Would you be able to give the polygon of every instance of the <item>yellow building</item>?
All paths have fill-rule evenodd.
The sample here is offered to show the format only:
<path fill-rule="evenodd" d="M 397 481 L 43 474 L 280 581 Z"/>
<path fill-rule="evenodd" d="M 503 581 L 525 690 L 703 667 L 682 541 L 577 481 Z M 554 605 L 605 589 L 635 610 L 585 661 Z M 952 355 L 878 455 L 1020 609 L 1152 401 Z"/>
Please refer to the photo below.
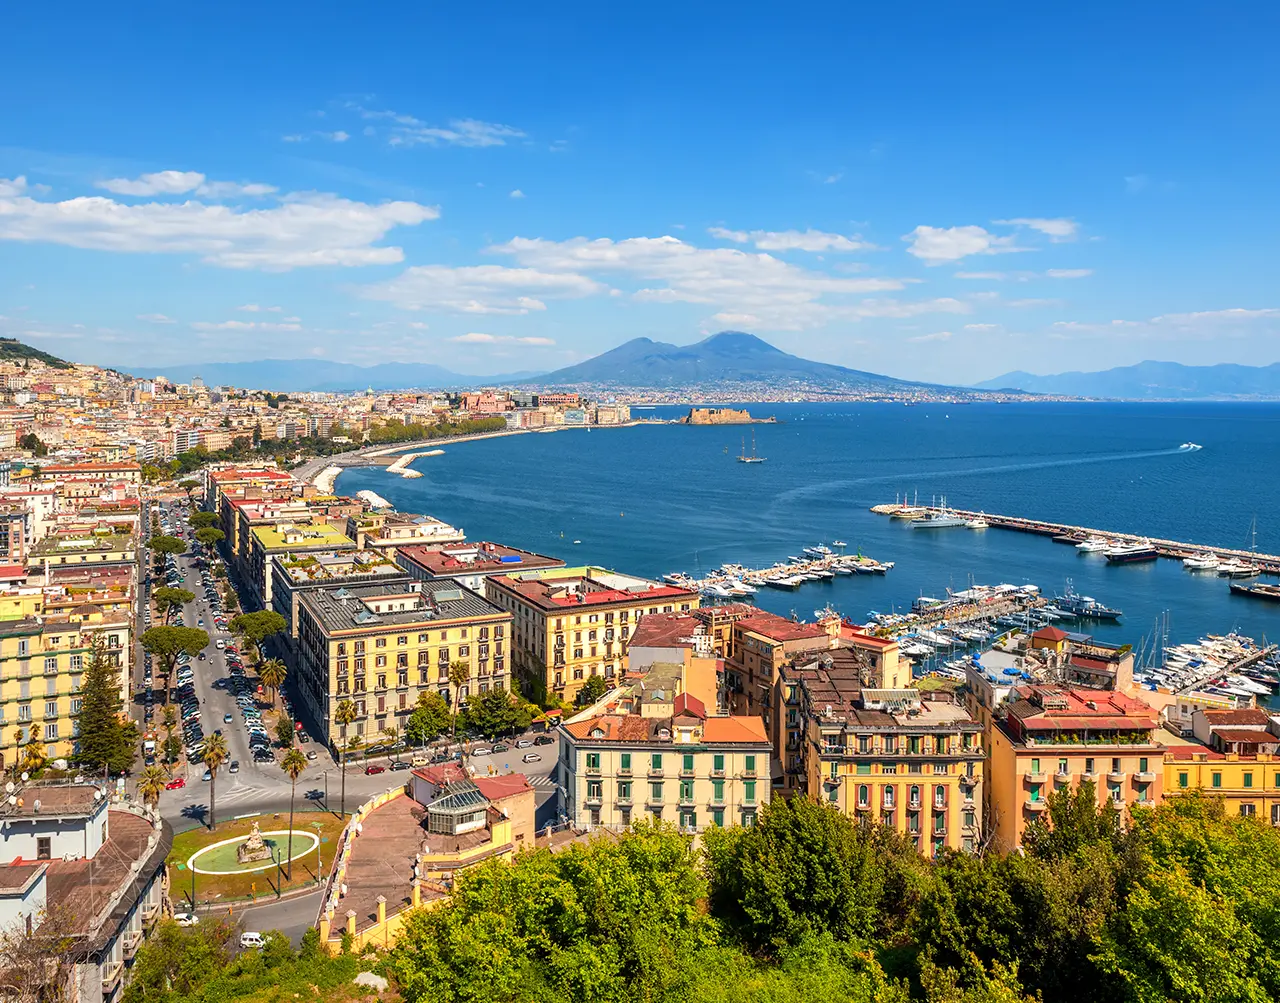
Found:
<path fill-rule="evenodd" d="M 1019 845 L 1027 825 L 1047 809 L 1048 795 L 1055 790 L 1078 787 L 1083 781 L 1093 782 L 1099 805 L 1110 801 L 1123 811 L 1132 803 L 1157 804 L 1162 797 L 1164 748 L 1155 741 L 1157 723 L 1154 711 L 1143 702 L 1118 692 L 1037 685 L 1014 687 L 1002 716 L 993 717 L 988 739 L 991 752 L 988 774 L 988 806 L 995 825 L 995 843 L 1000 849 L 1011 850 Z"/>
<path fill-rule="evenodd" d="M 490 601 L 514 617 L 513 666 L 528 685 L 531 697 L 540 700 L 545 694 L 571 702 L 588 677 L 599 675 L 610 681 L 619 674 L 630 634 L 643 615 L 694 610 L 700 605 L 697 592 L 595 567 L 541 569 L 487 578 L 485 591 Z"/>
<path fill-rule="evenodd" d="M 781 709 L 785 714 L 787 783 L 783 793 L 804 793 L 835 806 L 851 817 L 887 824 L 912 839 L 921 851 L 935 854 L 945 849 L 973 851 L 980 843 L 983 829 L 982 806 L 985 756 L 981 726 L 947 693 L 922 694 L 915 689 L 878 687 L 884 675 L 870 669 L 866 653 L 838 648 L 807 663 L 784 667 L 779 684 Z M 895 670 L 888 677 L 900 682 Z"/>
<path fill-rule="evenodd" d="M 29 565 L 53 569 L 71 566 L 133 564 L 137 558 L 136 539 L 132 533 L 96 533 L 81 535 L 48 535 L 30 551 Z"/>
<path fill-rule="evenodd" d="M 90 656 L 92 639 L 101 637 L 112 665 L 119 666 L 123 700 L 125 683 L 130 677 L 131 617 L 126 613 L 105 614 L 99 607 L 86 603 L 64 617 L 29 616 L 0 621 L 0 769 L 12 766 L 16 731 L 21 728 L 23 745 L 33 738 L 44 745 L 47 756 L 52 759 L 73 757 L 75 751 L 82 675 Z"/>
<path fill-rule="evenodd" d="M 321 726 L 327 741 L 337 746 L 350 732 L 371 742 L 391 725 L 402 730 L 421 693 L 437 693 L 455 707 L 474 694 L 510 688 L 508 649 L 512 617 L 475 593 L 448 583 L 407 582 L 402 579 L 387 583 L 323 588 L 300 592 L 295 603 L 299 664 L 295 677 L 299 694 Z M 350 726 L 337 725 L 333 716 L 338 703 L 350 700 L 358 715 Z M 469 678 L 459 686 L 449 681 L 449 667 L 458 661 L 469 667 Z"/>
<path fill-rule="evenodd" d="M 649 701 L 640 713 L 603 715 L 565 723 L 560 729 L 560 759 L 557 767 L 570 824 L 579 828 L 605 827 L 623 829 L 644 816 L 676 823 L 682 831 L 697 832 L 713 826 L 754 823 L 760 806 L 770 798 L 771 782 L 769 745 L 762 720 L 754 716 L 708 716 L 698 700 L 683 694 L 664 706 Z"/>
<path fill-rule="evenodd" d="M 1170 747 L 1163 759 L 1164 791 L 1167 796 L 1199 791 L 1206 795 L 1224 798 L 1227 814 L 1255 817 L 1267 821 L 1274 826 L 1280 826 L 1280 756 L 1261 754 L 1253 757 L 1215 753 L 1201 746 Z"/>

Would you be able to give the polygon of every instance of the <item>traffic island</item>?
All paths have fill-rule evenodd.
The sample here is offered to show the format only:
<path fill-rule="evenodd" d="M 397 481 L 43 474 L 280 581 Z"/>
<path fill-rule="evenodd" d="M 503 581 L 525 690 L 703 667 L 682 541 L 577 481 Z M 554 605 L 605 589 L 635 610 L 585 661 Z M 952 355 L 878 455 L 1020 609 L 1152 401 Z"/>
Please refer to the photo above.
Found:
<path fill-rule="evenodd" d="M 257 815 L 218 824 L 217 830 L 194 829 L 175 836 L 168 860 L 171 896 L 178 908 L 261 901 L 317 886 L 332 863 L 332 848 L 336 847 L 344 822 L 326 811 L 295 812 L 290 853 L 288 813 Z"/>

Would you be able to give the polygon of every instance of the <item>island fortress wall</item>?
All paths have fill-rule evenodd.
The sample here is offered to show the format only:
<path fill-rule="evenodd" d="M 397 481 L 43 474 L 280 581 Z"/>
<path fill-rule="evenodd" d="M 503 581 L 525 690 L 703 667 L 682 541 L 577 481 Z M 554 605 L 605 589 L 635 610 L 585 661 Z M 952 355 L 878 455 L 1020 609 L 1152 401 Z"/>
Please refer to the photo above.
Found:
<path fill-rule="evenodd" d="M 719 408 L 692 408 L 684 421 L 689 424 L 700 425 L 735 424 L 751 423 L 755 421 L 747 410 L 743 409 Z"/>

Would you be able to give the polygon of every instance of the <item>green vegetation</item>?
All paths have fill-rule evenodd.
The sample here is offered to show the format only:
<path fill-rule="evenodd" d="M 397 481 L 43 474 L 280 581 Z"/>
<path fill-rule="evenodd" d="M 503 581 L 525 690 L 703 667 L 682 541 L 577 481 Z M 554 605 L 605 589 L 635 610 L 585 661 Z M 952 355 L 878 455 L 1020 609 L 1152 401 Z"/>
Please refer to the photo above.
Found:
<path fill-rule="evenodd" d="M 158 626 L 147 629 L 141 636 L 142 647 L 158 662 L 156 673 L 165 679 L 165 705 L 169 699 L 169 681 L 180 655 L 184 653 L 193 659 L 209 644 L 209 634 L 202 629 L 179 626 Z"/>
<path fill-rule="evenodd" d="M 374 444 L 406 442 L 420 440 L 444 438 L 501 431 L 507 427 L 504 418 L 485 418 L 450 422 L 446 421 L 433 424 L 405 423 L 397 419 L 393 419 L 368 431 L 368 440 Z"/>
<path fill-rule="evenodd" d="M 496 736 L 526 730 L 532 721 L 536 709 L 515 695 L 505 690 L 491 690 L 485 693 L 470 696 L 460 714 L 456 715 L 463 727 L 473 735 L 482 736 Z"/>
<path fill-rule="evenodd" d="M 602 698 L 606 693 L 608 688 L 603 676 L 593 675 L 584 682 L 577 696 L 577 707 L 588 707 Z"/>
<path fill-rule="evenodd" d="M 53 368 L 68 370 L 74 368 L 73 364 L 25 344 L 14 338 L 0 338 L 0 362 L 16 362 L 26 360 L 32 360 L 41 362 Z"/>
<path fill-rule="evenodd" d="M 452 725 L 452 715 L 447 702 L 438 693 L 423 691 L 418 698 L 417 705 L 405 725 L 405 741 L 412 746 L 420 746 L 433 741 L 450 730 Z"/>
<path fill-rule="evenodd" d="M 163 614 L 166 622 L 168 622 L 172 614 L 176 613 L 180 615 L 185 605 L 195 600 L 195 595 L 191 590 L 162 586 L 155 589 L 152 594 L 152 598 L 158 608 Z"/>
<path fill-rule="evenodd" d="M 44 457 L 48 455 L 48 446 L 33 432 L 28 432 L 20 437 L 18 441 L 19 448 L 30 452 L 36 457 Z"/>
<path fill-rule="evenodd" d="M 1110 809 L 1098 809 L 1087 784 L 1082 793 L 1051 794 L 1049 820 L 1035 825 L 1024 854 L 947 855 L 930 862 L 892 831 L 853 821 L 827 806 L 802 798 L 769 804 L 754 827 L 710 830 L 700 853 L 672 829 L 643 824 L 618 840 L 600 839 L 559 852 L 523 854 L 512 865 L 490 862 L 460 876 L 448 906 L 414 914 L 382 967 L 409 1003 L 520 1003 L 524 1001 L 854 1001 L 953 1003 L 1110 1003 L 1259 1001 L 1280 998 L 1280 832 L 1251 818 L 1225 815 L 1220 802 L 1193 795 L 1171 799 L 1159 808 L 1134 808 L 1134 825 L 1121 831 Z"/>
<path fill-rule="evenodd" d="M 123 716 L 123 701 L 121 697 L 121 669 L 111 664 L 110 655 L 99 638 L 94 638 L 81 684 L 81 709 L 78 721 L 80 729 L 76 761 L 97 773 L 106 770 L 113 774 L 125 772 L 132 768 L 136 752 L 137 725 Z"/>
<path fill-rule="evenodd" d="M 266 931 L 264 948 L 234 956 L 238 932 L 231 923 L 206 917 L 199 926 L 185 929 L 168 919 L 161 922 L 155 933 L 139 950 L 122 998 L 123 1003 L 267 1003 L 301 1000 L 307 1003 L 339 1003 L 370 998 L 367 991 L 351 983 L 355 976 L 370 964 L 348 954 L 330 958 L 320 948 L 315 930 L 304 936 L 300 950 L 295 953 L 286 937 L 277 931 Z"/>

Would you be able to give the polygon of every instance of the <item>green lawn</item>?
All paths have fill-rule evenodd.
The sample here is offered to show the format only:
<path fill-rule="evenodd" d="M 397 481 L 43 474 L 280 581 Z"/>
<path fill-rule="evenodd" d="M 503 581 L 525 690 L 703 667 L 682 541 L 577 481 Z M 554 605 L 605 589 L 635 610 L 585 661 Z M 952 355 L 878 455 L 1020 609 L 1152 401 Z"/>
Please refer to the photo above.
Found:
<path fill-rule="evenodd" d="M 247 838 L 256 820 L 262 833 L 288 829 L 288 812 L 277 815 L 268 814 L 220 823 L 214 832 L 202 827 L 176 834 L 168 861 L 170 869 L 171 896 L 178 910 L 189 908 L 191 902 L 193 873 L 186 863 L 199 849 L 236 837 Z M 273 866 L 266 870 L 240 874 L 194 874 L 196 903 L 204 905 L 244 899 L 274 897 L 277 893 L 278 869 Z M 344 823 L 329 812 L 310 810 L 297 810 L 294 819 L 294 832 L 318 833 L 324 873 L 328 874 Z M 281 891 L 316 885 L 317 879 L 317 856 L 314 850 L 293 860 L 291 881 L 285 869 Z M 207 869 L 212 858 L 207 854 L 196 862 Z M 295 839 L 295 856 L 309 841 Z M 282 845 L 285 837 L 278 837 Z"/>

